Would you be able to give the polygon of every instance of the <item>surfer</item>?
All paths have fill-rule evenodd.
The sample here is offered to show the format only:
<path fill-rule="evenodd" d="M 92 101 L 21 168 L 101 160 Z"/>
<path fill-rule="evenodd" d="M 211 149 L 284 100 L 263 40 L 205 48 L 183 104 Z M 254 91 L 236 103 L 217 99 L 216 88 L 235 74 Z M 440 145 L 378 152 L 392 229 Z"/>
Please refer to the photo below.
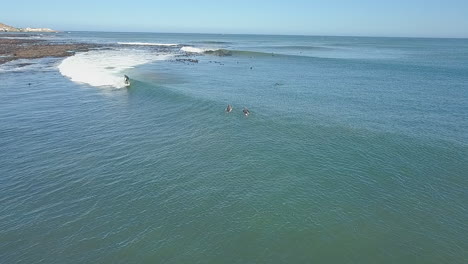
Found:
<path fill-rule="evenodd" d="M 125 86 L 129 86 L 130 84 L 129 77 L 126 75 L 124 75 L 124 82 Z"/>
<path fill-rule="evenodd" d="M 226 109 L 224 110 L 228 113 L 230 113 L 233 109 L 231 105 L 229 104 L 228 104 Z"/>
<path fill-rule="evenodd" d="M 246 107 L 244 107 L 243 112 L 246 117 L 249 116 L 250 112 Z"/>

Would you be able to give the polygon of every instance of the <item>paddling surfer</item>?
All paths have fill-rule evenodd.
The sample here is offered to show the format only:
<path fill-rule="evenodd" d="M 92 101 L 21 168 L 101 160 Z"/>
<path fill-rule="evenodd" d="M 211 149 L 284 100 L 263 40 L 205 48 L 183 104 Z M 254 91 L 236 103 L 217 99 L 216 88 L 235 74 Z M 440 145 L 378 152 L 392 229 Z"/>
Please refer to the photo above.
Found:
<path fill-rule="evenodd" d="M 246 107 L 244 107 L 243 112 L 246 117 L 249 116 L 250 112 Z"/>

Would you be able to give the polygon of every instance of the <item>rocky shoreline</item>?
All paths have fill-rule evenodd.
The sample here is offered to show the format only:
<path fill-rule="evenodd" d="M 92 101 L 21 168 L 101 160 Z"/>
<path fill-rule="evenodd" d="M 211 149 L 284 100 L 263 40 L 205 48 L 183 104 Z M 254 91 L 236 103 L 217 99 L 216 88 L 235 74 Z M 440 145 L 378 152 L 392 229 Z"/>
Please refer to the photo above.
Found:
<path fill-rule="evenodd" d="M 93 44 L 76 43 L 70 44 L 54 43 L 49 41 L 37 39 L 30 39 L 24 38 L 24 35 L 18 36 L 23 38 L 12 38 L 10 33 L 7 38 L 1 38 L 7 35 L 0 35 L 0 64 L 6 63 L 6 62 L 19 59 L 34 59 L 48 57 L 63 57 L 75 55 L 75 52 L 87 51 L 93 48 L 97 48 L 97 45 Z"/>

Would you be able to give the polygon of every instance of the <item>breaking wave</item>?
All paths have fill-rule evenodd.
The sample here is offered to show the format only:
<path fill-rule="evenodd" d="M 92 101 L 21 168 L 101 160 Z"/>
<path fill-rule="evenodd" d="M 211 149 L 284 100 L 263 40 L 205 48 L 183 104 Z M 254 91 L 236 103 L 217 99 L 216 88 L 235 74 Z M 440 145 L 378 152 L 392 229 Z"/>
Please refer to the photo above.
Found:
<path fill-rule="evenodd" d="M 142 46 L 157 46 L 168 47 L 172 47 L 179 46 L 179 44 L 165 43 L 161 43 L 143 42 L 117 42 L 117 44 L 122 45 Z"/>
<path fill-rule="evenodd" d="M 181 51 L 188 53 L 201 54 L 211 55 L 218 56 L 241 56 L 258 57 L 262 57 L 271 56 L 274 54 L 272 53 L 261 52 L 251 51 L 237 50 L 221 49 L 199 48 L 189 46 L 185 46 L 181 48 Z"/>
<path fill-rule="evenodd" d="M 206 52 L 207 51 L 213 51 L 216 49 L 199 48 L 189 46 L 185 46 L 181 48 L 181 52 L 182 51 L 189 53 L 197 53 L 201 54 Z"/>
<path fill-rule="evenodd" d="M 403 55 L 391 50 L 383 51 L 384 50 L 360 49 L 353 50 L 349 49 L 338 49 L 321 46 L 273 46 L 265 47 L 267 50 L 241 50 L 217 48 L 201 48 L 189 46 L 184 46 L 179 50 L 188 54 L 194 54 L 218 56 L 222 57 L 226 56 L 243 57 L 255 58 L 278 57 L 299 57 L 312 58 L 335 59 L 343 59 L 347 60 L 354 59 L 395 59 Z"/>
<path fill-rule="evenodd" d="M 171 55 L 163 55 L 148 51 L 142 50 L 124 49 L 118 50 L 96 50 L 83 53 L 79 53 L 62 61 L 58 67 L 61 74 L 69 78 L 74 82 L 87 84 L 98 87 L 108 87 L 121 88 L 125 87 L 123 76 L 126 70 L 130 69 L 138 65 L 145 64 L 153 61 L 170 59 Z"/>
<path fill-rule="evenodd" d="M 209 44 L 230 44 L 233 42 L 221 41 L 208 40 L 206 41 L 194 41 L 193 43 Z"/>
<path fill-rule="evenodd" d="M 203 54 L 208 54 L 218 56 L 231 56 L 235 53 L 237 53 L 237 51 L 222 49 L 202 48 L 198 48 L 189 46 L 185 46 L 181 48 L 181 51 L 188 53 Z"/>

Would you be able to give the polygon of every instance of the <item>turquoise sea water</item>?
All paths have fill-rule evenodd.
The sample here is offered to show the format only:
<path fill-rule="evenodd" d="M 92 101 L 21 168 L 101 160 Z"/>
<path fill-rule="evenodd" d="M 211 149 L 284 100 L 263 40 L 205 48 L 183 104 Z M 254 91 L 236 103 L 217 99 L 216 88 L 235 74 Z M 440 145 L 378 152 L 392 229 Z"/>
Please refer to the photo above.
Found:
<path fill-rule="evenodd" d="M 466 263 L 468 244 L 468 39 L 429 39 L 178 34 L 71 32 L 37 37 L 59 42 L 86 42 L 102 44 L 104 48 L 67 58 L 11 62 L 0 66 L 0 263 Z M 133 84 L 128 88 L 121 87 L 123 73 L 129 75 Z M 223 111 L 228 103 L 233 105 L 234 111 L 228 114 Z M 252 115 L 243 117 L 242 107 L 248 107 Z"/>

